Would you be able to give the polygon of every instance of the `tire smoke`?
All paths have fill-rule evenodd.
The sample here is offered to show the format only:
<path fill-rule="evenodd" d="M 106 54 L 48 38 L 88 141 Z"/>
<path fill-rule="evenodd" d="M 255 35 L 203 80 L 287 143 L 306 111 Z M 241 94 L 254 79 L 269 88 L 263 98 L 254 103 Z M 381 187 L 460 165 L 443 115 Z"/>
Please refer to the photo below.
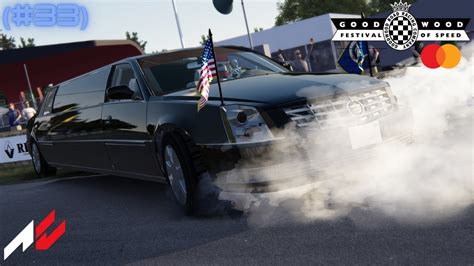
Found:
<path fill-rule="evenodd" d="M 362 159 L 342 159 L 343 150 L 337 145 L 343 140 L 338 140 L 337 135 L 320 137 L 326 141 L 317 142 L 318 136 L 312 139 L 293 137 L 281 145 L 275 146 L 261 164 L 287 156 L 286 162 L 299 161 L 290 154 L 304 153 L 311 161 L 312 167 L 316 170 L 324 169 L 320 175 L 307 177 L 314 180 L 312 189 L 303 188 L 283 193 L 279 196 L 252 196 L 247 203 L 237 204 L 238 208 L 247 213 L 250 223 L 257 226 L 268 225 L 285 221 L 311 222 L 317 220 L 327 220 L 345 217 L 351 219 L 361 226 L 377 226 L 380 220 L 408 224 L 431 222 L 441 222 L 457 216 L 474 204 L 473 158 L 473 120 L 474 116 L 473 97 L 473 58 L 474 46 L 470 44 L 461 48 L 463 56 L 458 66 L 452 69 L 429 69 L 421 65 L 407 68 L 404 74 L 394 77 L 388 77 L 384 81 L 390 83 L 392 91 L 398 98 L 399 105 L 411 107 L 413 115 L 413 128 L 414 142 L 408 146 L 392 145 L 384 145 L 374 150 L 372 156 Z M 276 172 L 263 170 L 260 174 L 270 180 L 286 171 L 295 172 L 298 168 L 293 167 Z M 297 136 L 295 130 L 290 125 L 283 132 L 289 136 Z M 322 162 L 321 158 L 330 158 L 329 162 Z M 345 84 L 352 86 L 357 84 Z"/>

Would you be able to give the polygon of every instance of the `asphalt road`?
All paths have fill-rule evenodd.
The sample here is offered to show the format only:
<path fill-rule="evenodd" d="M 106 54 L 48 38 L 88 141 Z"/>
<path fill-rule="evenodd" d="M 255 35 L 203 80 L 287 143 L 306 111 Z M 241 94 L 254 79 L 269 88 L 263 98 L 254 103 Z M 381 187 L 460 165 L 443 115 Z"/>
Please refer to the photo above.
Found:
<path fill-rule="evenodd" d="M 256 226 L 255 222 L 251 223 L 246 215 L 222 215 L 204 218 L 191 218 L 182 215 L 177 209 L 166 186 L 161 184 L 110 176 L 93 176 L 4 186 L 0 186 L 0 245 L 2 249 L 32 220 L 40 221 L 54 208 L 57 214 L 55 225 L 65 219 L 67 223 L 66 233 L 47 251 L 37 251 L 32 244 L 23 254 L 19 248 L 5 261 L 0 261 L 2 265 L 23 264 L 53 265 L 86 264 L 182 264 L 397 264 L 444 264 L 457 265 L 474 264 L 474 207 L 444 223 L 402 225 L 388 221 L 379 222 L 377 227 L 365 227 L 355 224 L 352 219 L 343 218 L 331 221 L 319 221 L 305 224 L 287 221 L 269 226 Z M 363 213 L 364 219 L 371 220 L 370 213 Z"/>

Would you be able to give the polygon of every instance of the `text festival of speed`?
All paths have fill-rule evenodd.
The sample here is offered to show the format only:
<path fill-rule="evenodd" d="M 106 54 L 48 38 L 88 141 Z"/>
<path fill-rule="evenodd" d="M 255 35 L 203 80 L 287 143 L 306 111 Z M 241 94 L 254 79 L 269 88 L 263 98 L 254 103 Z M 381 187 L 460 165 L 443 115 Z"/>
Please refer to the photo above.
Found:
<path fill-rule="evenodd" d="M 372 20 L 365 20 L 363 21 L 352 21 L 348 24 L 346 24 L 346 21 L 340 21 L 337 25 L 339 29 L 368 29 L 366 30 L 375 29 L 381 29 L 381 22 Z M 451 28 L 454 30 L 463 29 L 465 25 L 463 21 L 454 21 L 456 22 L 448 21 L 443 22 L 437 21 L 422 21 L 424 20 L 418 22 L 421 28 L 430 29 L 435 29 L 440 28 L 444 26 L 444 28 Z M 340 32 L 340 37 L 351 38 L 357 38 L 361 37 L 370 38 L 383 38 L 383 32 Z M 457 38 L 461 37 L 461 34 L 457 32 L 453 32 L 449 33 L 445 32 L 436 32 L 432 34 L 434 34 L 435 38 Z M 424 37 L 429 37 L 430 33 L 428 31 L 427 36 L 421 36 Z"/>

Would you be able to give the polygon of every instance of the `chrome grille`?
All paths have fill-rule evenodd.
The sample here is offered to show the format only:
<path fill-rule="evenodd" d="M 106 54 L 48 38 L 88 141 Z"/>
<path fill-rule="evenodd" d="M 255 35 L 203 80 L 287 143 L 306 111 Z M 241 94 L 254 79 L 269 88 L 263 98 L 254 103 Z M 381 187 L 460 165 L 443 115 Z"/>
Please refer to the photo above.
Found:
<path fill-rule="evenodd" d="M 344 127 L 351 126 L 368 122 L 375 120 L 385 115 L 393 109 L 393 106 L 389 94 L 385 88 L 380 88 L 369 91 L 351 95 L 346 95 L 333 99 L 311 102 L 305 105 L 293 106 L 284 110 L 291 120 L 295 122 L 298 127 L 305 127 L 309 129 L 326 129 L 338 127 Z M 360 106 L 363 110 L 363 114 L 352 114 L 348 107 L 349 103 Z"/>

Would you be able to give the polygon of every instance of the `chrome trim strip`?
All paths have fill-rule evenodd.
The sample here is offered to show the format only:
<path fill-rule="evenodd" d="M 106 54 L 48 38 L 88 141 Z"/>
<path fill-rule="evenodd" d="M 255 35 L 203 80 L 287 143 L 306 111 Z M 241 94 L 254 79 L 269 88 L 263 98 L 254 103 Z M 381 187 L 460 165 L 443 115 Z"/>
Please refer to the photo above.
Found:
<path fill-rule="evenodd" d="M 383 106 L 385 107 L 381 107 L 374 109 L 369 109 L 367 113 L 366 112 L 364 116 L 368 116 L 374 113 L 381 111 L 386 111 L 384 110 L 388 111 L 388 109 L 392 106 L 385 106 L 387 107 Z"/>
<path fill-rule="evenodd" d="M 85 170 L 89 170 L 92 172 L 96 172 L 102 173 L 104 172 L 108 174 L 119 174 L 121 173 L 125 175 L 146 177 L 149 179 L 156 178 L 164 181 L 167 178 L 160 176 L 156 176 L 144 174 L 139 174 L 141 173 L 123 171 L 117 170 L 113 170 L 98 168 L 82 166 L 72 165 L 67 164 L 50 162 L 51 165 L 56 166 L 60 166 L 78 169 Z"/>
<path fill-rule="evenodd" d="M 390 99 L 391 98 L 383 97 L 383 99 L 378 101 L 372 102 L 369 103 L 364 105 L 366 107 L 373 106 L 371 105 L 379 104 L 385 102 L 389 101 Z M 388 102 L 388 105 L 392 105 L 390 104 L 392 103 Z"/>
<path fill-rule="evenodd" d="M 153 141 L 151 140 L 130 140 L 110 139 L 93 139 L 91 140 L 62 140 L 54 141 L 54 143 L 68 143 L 66 142 L 75 143 L 83 143 L 96 142 L 115 143 L 135 143 L 139 144 L 150 143 Z"/>
<path fill-rule="evenodd" d="M 320 101 L 319 102 L 315 99 L 306 105 L 298 106 L 294 109 L 288 108 L 284 110 L 290 120 L 296 122 L 297 127 L 306 127 L 310 126 L 314 129 L 327 129 L 335 127 L 335 123 L 341 124 L 338 126 L 350 126 L 378 118 L 384 116 L 393 109 L 393 104 L 389 95 L 388 88 L 383 84 L 378 84 L 380 85 L 371 87 L 371 90 L 361 92 L 351 95 L 343 95 L 339 98 Z M 346 105 L 348 101 L 360 101 L 363 106 L 365 113 L 359 116 L 351 115 L 342 105 Z"/>
<path fill-rule="evenodd" d="M 310 107 L 313 109 L 320 109 L 325 108 L 332 107 L 340 105 L 346 105 L 348 100 L 349 99 L 345 99 L 345 100 L 334 101 L 330 100 L 323 101 L 324 104 L 315 104 Z M 330 103 L 326 103 L 329 101 L 330 101 Z"/>
<path fill-rule="evenodd" d="M 231 143 L 197 143 L 195 144 L 199 146 L 214 147 L 244 147 L 248 146 L 250 147 L 254 147 L 254 145 L 267 145 L 271 144 L 275 141 L 277 141 L 285 139 L 284 137 L 274 137 L 274 138 L 270 140 L 260 141 L 255 141 Z"/>
<path fill-rule="evenodd" d="M 113 143 L 105 142 L 105 145 L 108 146 L 131 146 L 146 147 L 146 144 L 144 143 L 123 143 L 125 142 L 117 143 Z"/>
<path fill-rule="evenodd" d="M 350 100 L 357 100 L 359 101 L 368 99 L 386 94 L 387 93 L 383 91 L 379 92 L 373 91 L 372 92 L 360 93 L 364 95 L 365 96 L 356 96 L 361 94 L 353 95 L 351 95 L 348 97 L 352 99 Z M 365 94 L 369 94 L 370 95 L 365 95 Z"/>
<path fill-rule="evenodd" d="M 38 144 L 42 145 L 53 146 L 53 142 L 51 141 L 37 141 Z"/>
<path fill-rule="evenodd" d="M 104 102 L 103 105 L 112 105 L 116 104 L 131 103 L 145 103 L 148 101 L 144 100 L 138 100 L 128 99 L 126 100 L 116 100 Z"/>
<path fill-rule="evenodd" d="M 292 117 L 289 118 L 294 121 L 295 121 L 303 119 L 309 119 L 314 117 L 314 115 L 310 114 L 308 115 L 297 115 L 296 117 L 296 115 Z"/>

